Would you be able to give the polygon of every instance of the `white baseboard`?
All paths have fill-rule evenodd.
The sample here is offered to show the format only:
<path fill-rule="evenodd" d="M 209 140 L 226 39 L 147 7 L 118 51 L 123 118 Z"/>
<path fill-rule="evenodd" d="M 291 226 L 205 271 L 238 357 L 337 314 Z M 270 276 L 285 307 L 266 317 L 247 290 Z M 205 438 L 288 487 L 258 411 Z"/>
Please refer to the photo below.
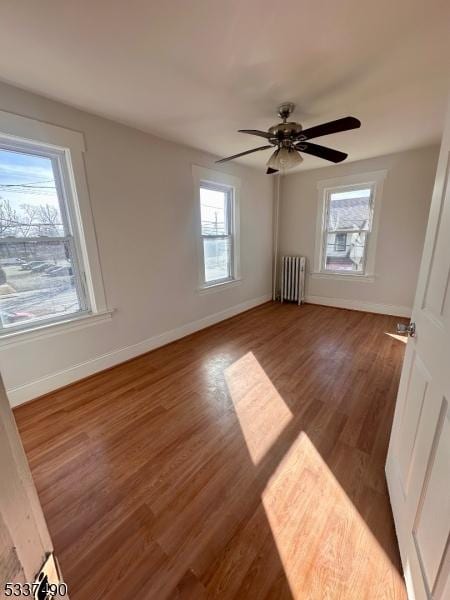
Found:
<path fill-rule="evenodd" d="M 305 300 L 307 303 L 316 304 L 334 307 L 382 314 L 403 317 L 411 317 L 412 308 L 406 306 L 385 304 L 370 303 L 361 301 L 346 299 L 335 298 L 311 295 L 313 296 L 306 296 Z"/>
<path fill-rule="evenodd" d="M 7 389 L 9 400 L 12 407 L 16 406 L 93 374 L 150 351 L 236 315 L 271 300 L 271 293 L 266 295 L 247 301 L 201 319 L 194 321 L 132 345 L 117 349 L 85 362 L 77 364 L 69 368 L 46 376 L 11 389 Z"/>

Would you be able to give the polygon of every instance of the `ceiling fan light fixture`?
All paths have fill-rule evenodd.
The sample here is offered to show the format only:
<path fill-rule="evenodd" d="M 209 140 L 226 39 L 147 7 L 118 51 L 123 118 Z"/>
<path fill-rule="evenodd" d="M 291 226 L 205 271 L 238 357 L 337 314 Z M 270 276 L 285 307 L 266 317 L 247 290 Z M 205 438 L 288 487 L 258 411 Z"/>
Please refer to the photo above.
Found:
<path fill-rule="evenodd" d="M 267 164 L 268 168 L 266 172 L 269 175 L 280 171 L 284 171 L 296 167 L 303 162 L 302 152 L 334 163 L 340 163 L 348 157 L 346 153 L 308 141 L 314 138 L 359 128 L 361 124 L 360 120 L 350 116 L 341 118 L 304 129 L 300 123 L 288 120 L 295 107 L 293 103 L 288 102 L 279 106 L 278 114 L 282 122 L 272 126 L 266 131 L 254 129 L 238 129 L 239 132 L 257 136 L 266 140 L 266 145 L 251 149 L 216 161 L 216 163 L 223 163 L 252 153 L 270 149 L 274 150 Z"/>
<path fill-rule="evenodd" d="M 275 151 L 268 160 L 267 165 L 270 168 L 278 170 L 287 170 L 295 167 L 299 165 L 304 161 L 302 157 L 297 150 L 289 147 L 283 147 L 275 150 Z"/>

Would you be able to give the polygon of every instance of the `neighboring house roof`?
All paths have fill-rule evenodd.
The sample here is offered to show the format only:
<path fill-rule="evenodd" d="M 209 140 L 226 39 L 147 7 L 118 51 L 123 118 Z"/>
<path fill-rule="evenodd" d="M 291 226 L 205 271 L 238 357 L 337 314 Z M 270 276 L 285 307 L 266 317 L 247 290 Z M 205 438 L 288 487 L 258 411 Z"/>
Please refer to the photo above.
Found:
<path fill-rule="evenodd" d="M 367 228 L 370 214 L 369 207 L 369 200 L 366 196 L 362 198 L 349 198 L 333 200 L 330 202 L 329 223 L 330 228 L 337 230 L 356 229 L 362 229 Z"/>

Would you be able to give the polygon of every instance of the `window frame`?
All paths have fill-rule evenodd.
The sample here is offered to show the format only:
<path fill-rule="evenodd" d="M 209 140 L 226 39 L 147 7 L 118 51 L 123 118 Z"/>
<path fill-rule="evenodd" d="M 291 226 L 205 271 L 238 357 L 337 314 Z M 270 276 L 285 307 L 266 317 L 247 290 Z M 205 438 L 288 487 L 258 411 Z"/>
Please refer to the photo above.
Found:
<path fill-rule="evenodd" d="M 202 283 L 205 287 L 223 284 L 234 280 L 234 230 L 233 226 L 234 222 L 233 216 L 234 208 L 234 189 L 230 186 L 201 180 L 199 187 L 200 196 L 202 188 L 226 194 L 225 218 L 227 234 L 214 234 L 208 235 L 203 233 L 202 223 L 200 223 L 201 228 L 202 246 L 202 256 L 203 272 Z M 205 239 L 213 240 L 230 240 L 230 252 L 229 275 L 225 277 L 219 278 L 214 280 L 206 281 L 205 247 L 204 243 Z"/>
<path fill-rule="evenodd" d="M 54 323 L 82 316 L 90 312 L 90 304 L 86 289 L 84 268 L 80 260 L 81 252 L 79 236 L 72 212 L 73 201 L 69 184 L 66 160 L 63 151 L 47 148 L 43 145 L 21 141 L 11 141 L 3 137 L 0 132 L 0 150 L 10 151 L 32 156 L 47 158 L 51 161 L 59 207 L 64 234 L 60 236 L 19 237 L 11 236 L 4 238 L 0 238 L 0 245 L 31 243 L 60 242 L 68 245 L 70 252 L 75 286 L 79 303 L 80 309 L 72 313 L 44 317 L 31 321 L 20 322 L 15 325 L 5 327 L 0 323 L 0 337 L 6 335 L 11 332 L 28 330 L 40 325 Z"/>
<path fill-rule="evenodd" d="M 240 263 L 240 180 L 228 174 L 193 165 L 193 169 L 195 208 L 196 227 L 198 244 L 198 290 L 201 294 L 231 287 L 241 282 Z M 204 235 L 202 231 L 201 216 L 201 205 L 200 192 L 201 188 L 211 189 L 227 193 L 227 220 L 229 235 Z M 230 276 L 206 282 L 205 275 L 204 238 L 215 239 L 231 239 L 230 256 Z"/>
<path fill-rule="evenodd" d="M 318 195 L 318 204 L 315 247 L 313 278 L 333 278 L 339 280 L 344 280 L 373 282 L 376 276 L 375 271 L 376 246 L 380 216 L 383 184 L 387 171 L 383 170 L 374 172 L 347 176 L 321 181 L 317 183 Z M 327 224 L 330 198 L 332 193 L 358 190 L 359 188 L 371 189 L 370 201 L 371 205 L 371 222 L 367 233 L 363 272 L 340 271 L 326 268 L 326 247 L 328 232 Z"/>
<path fill-rule="evenodd" d="M 74 273 L 80 304 L 80 311 L 68 314 L 51 316 L 5 328 L 0 327 L 0 344 L 9 343 L 11 338 L 27 339 L 32 333 L 34 338 L 42 329 L 45 333 L 49 327 L 56 327 L 55 331 L 63 331 L 65 323 L 73 329 L 74 324 L 89 324 L 111 316 L 112 311 L 107 308 L 96 238 L 89 198 L 84 166 L 84 157 L 85 147 L 83 134 L 78 132 L 6 112 L 0 110 L 0 145 L 2 149 L 42 156 L 52 160 L 61 216 L 64 226 L 64 236 L 53 238 L 13 238 L 21 242 L 30 241 L 62 240 L 65 238 L 71 247 L 74 264 Z"/>
<path fill-rule="evenodd" d="M 374 184 L 362 184 L 356 185 L 342 186 L 326 189 L 324 202 L 325 202 L 324 214 L 322 226 L 322 250 L 321 257 L 320 272 L 324 274 L 366 276 L 367 257 L 373 223 L 374 203 Z M 330 210 L 331 195 L 336 192 L 341 193 L 354 191 L 359 189 L 370 189 L 369 201 L 370 211 L 370 216 L 369 225 L 367 230 L 360 229 L 340 231 L 330 230 L 328 226 Z M 340 271 L 336 269 L 327 268 L 326 263 L 327 256 L 328 236 L 331 232 L 337 235 L 344 232 L 345 234 L 359 232 L 360 234 L 363 230 L 366 234 L 366 237 L 363 262 L 363 267 L 361 271 Z"/>

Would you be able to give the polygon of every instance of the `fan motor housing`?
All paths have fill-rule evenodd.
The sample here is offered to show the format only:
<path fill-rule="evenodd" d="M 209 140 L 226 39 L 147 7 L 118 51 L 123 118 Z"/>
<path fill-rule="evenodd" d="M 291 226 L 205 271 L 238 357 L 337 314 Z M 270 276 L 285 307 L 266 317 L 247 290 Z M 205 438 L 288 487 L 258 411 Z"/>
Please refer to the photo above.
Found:
<path fill-rule="evenodd" d="M 269 128 L 268 133 L 279 139 L 296 137 L 300 134 L 302 130 L 302 126 L 298 123 L 294 122 L 282 122 L 284 123 L 279 123 Z"/>

